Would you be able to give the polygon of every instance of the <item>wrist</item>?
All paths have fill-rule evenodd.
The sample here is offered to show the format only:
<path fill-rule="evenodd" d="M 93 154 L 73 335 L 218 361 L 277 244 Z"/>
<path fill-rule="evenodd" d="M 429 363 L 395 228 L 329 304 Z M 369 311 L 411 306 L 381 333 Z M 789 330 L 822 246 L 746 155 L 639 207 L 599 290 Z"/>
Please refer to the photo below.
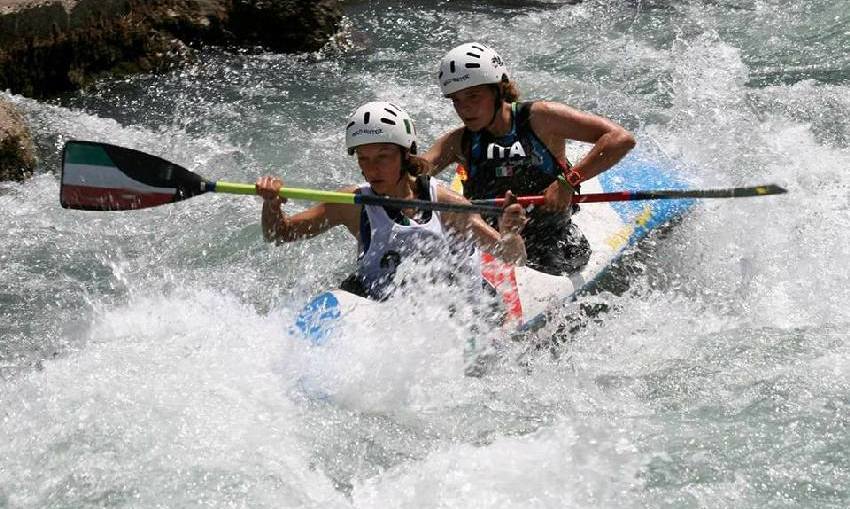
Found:
<path fill-rule="evenodd" d="M 559 174 L 556 178 L 559 185 L 564 189 L 572 194 L 576 194 L 576 186 L 572 185 L 565 174 Z"/>
<path fill-rule="evenodd" d="M 584 179 L 580 172 L 574 167 L 567 169 L 563 174 L 565 179 L 573 189 L 577 189 L 581 183 Z"/>
<path fill-rule="evenodd" d="M 283 201 L 278 195 L 272 198 L 268 198 L 264 199 L 264 204 L 276 210 L 280 210 Z"/>
<path fill-rule="evenodd" d="M 504 260 L 506 257 L 505 255 L 511 251 L 512 244 L 515 242 L 515 234 L 510 232 L 503 232 L 500 236 L 496 243 L 496 255 Z"/>
<path fill-rule="evenodd" d="M 525 261 L 525 254 L 524 243 L 521 236 L 513 232 L 506 232 L 501 234 L 497 244 L 495 255 L 502 260 L 509 263 L 517 265 L 524 265 Z"/>
<path fill-rule="evenodd" d="M 280 241 L 284 241 L 290 239 L 290 223 L 289 219 L 285 214 L 281 213 L 280 217 L 278 219 L 275 224 L 275 236 L 276 240 Z"/>

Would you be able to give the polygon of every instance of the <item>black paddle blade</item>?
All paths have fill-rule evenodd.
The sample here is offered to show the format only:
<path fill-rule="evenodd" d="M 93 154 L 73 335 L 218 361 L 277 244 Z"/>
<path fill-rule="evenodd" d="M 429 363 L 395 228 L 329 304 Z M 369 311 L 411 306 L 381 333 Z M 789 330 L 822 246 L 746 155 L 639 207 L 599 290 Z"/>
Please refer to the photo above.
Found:
<path fill-rule="evenodd" d="M 157 206 L 182 200 L 206 192 L 204 180 L 198 175 L 163 159 L 135 150 L 103 143 L 84 141 L 68 141 L 63 150 L 63 155 L 60 200 L 62 207 L 81 210 L 132 210 Z"/>

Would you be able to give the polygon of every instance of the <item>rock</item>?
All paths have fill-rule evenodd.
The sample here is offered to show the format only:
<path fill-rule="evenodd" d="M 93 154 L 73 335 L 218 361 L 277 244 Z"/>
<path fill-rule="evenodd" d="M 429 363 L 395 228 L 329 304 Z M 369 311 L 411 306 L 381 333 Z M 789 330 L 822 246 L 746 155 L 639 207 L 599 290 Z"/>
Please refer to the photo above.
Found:
<path fill-rule="evenodd" d="M 229 25 L 230 30 L 242 41 L 253 41 L 270 49 L 289 52 L 296 51 L 312 51 L 320 49 L 335 33 L 341 20 L 341 14 L 336 0 L 301 1 L 297 0 L 236 0 Z"/>
<path fill-rule="evenodd" d="M 45 97 L 81 87 L 104 73 L 125 74 L 161 69 L 186 57 L 188 44 L 200 42 L 234 45 L 262 45 L 276 51 L 311 51 L 319 49 L 335 32 L 341 19 L 338 0 L 110 0 L 0 0 L 0 88 L 32 97 Z"/>
<path fill-rule="evenodd" d="M 45 97 L 81 87 L 105 72 L 121 74 L 151 70 L 168 65 L 171 53 L 179 49 L 179 45 L 165 33 L 153 31 L 151 26 L 133 13 L 131 0 L 47 0 L 25 1 L 0 0 L 0 88 L 32 97 Z"/>
<path fill-rule="evenodd" d="M 34 170 L 36 161 L 34 155 L 31 137 L 22 116 L 11 103 L 0 99 L 0 181 L 11 180 L 22 180 L 30 176 Z"/>

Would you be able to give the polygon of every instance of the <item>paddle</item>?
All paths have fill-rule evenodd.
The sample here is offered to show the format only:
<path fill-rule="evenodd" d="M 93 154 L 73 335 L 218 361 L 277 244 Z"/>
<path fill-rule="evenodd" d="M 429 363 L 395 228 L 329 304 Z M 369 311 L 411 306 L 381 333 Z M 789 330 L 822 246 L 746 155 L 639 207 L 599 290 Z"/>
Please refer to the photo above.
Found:
<path fill-rule="evenodd" d="M 153 207 L 183 200 L 209 192 L 250 195 L 257 193 L 254 184 L 210 181 L 180 166 L 155 156 L 139 151 L 104 143 L 85 141 L 70 141 L 64 144 L 60 199 L 63 208 L 83 210 L 131 210 Z M 345 204 L 377 205 L 428 210 L 475 213 L 500 216 L 504 199 L 476 200 L 471 204 L 439 203 L 422 200 L 406 200 L 394 198 L 298 188 L 281 188 L 281 197 Z M 786 193 L 785 189 L 774 185 L 753 187 L 705 190 L 674 190 L 623 192 L 577 195 L 576 202 L 583 203 L 660 199 L 705 198 L 721 198 L 768 195 Z M 517 198 L 522 205 L 543 204 L 543 196 L 526 196 Z"/>
<path fill-rule="evenodd" d="M 87 141 L 67 141 L 63 151 L 60 203 L 63 207 L 80 210 L 117 211 L 142 209 L 180 201 L 209 192 L 250 195 L 256 194 L 255 184 L 210 181 L 180 166 L 155 156 L 140 151 L 103 143 Z M 495 205 L 477 205 L 433 202 L 424 200 L 413 200 L 296 188 L 281 188 L 281 197 L 344 204 L 376 205 L 441 211 L 475 213 L 487 215 L 501 215 L 503 208 Z"/>
<path fill-rule="evenodd" d="M 693 190 L 661 190 L 639 191 L 623 191 L 617 192 L 575 195 L 573 201 L 577 203 L 591 203 L 625 201 L 654 200 L 664 199 L 725 198 L 751 197 L 784 194 L 788 190 L 776 185 L 770 184 L 761 186 L 713 189 Z M 516 198 L 522 206 L 535 205 L 542 205 L 545 197 L 539 196 L 523 196 Z M 473 205 L 503 205 L 504 198 L 492 199 L 472 200 Z"/>

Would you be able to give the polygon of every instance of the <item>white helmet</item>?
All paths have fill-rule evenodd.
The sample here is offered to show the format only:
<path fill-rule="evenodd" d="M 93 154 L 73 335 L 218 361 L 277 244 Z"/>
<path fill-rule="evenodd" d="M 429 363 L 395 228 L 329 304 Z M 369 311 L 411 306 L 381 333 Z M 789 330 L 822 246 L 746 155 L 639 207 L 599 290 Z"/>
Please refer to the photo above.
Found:
<path fill-rule="evenodd" d="M 443 58 L 440 64 L 439 81 L 443 95 L 446 96 L 462 89 L 485 84 L 495 84 L 509 79 L 508 71 L 501 57 L 492 49 L 480 43 L 473 42 L 461 45 L 449 51 Z"/>
<path fill-rule="evenodd" d="M 393 143 L 409 150 L 411 154 L 416 154 L 416 136 L 414 124 L 410 116 L 403 110 L 388 102 L 379 101 L 366 103 L 361 106 L 350 116 L 346 129 L 346 144 L 349 154 L 353 154 L 356 146 L 374 143 Z"/>

